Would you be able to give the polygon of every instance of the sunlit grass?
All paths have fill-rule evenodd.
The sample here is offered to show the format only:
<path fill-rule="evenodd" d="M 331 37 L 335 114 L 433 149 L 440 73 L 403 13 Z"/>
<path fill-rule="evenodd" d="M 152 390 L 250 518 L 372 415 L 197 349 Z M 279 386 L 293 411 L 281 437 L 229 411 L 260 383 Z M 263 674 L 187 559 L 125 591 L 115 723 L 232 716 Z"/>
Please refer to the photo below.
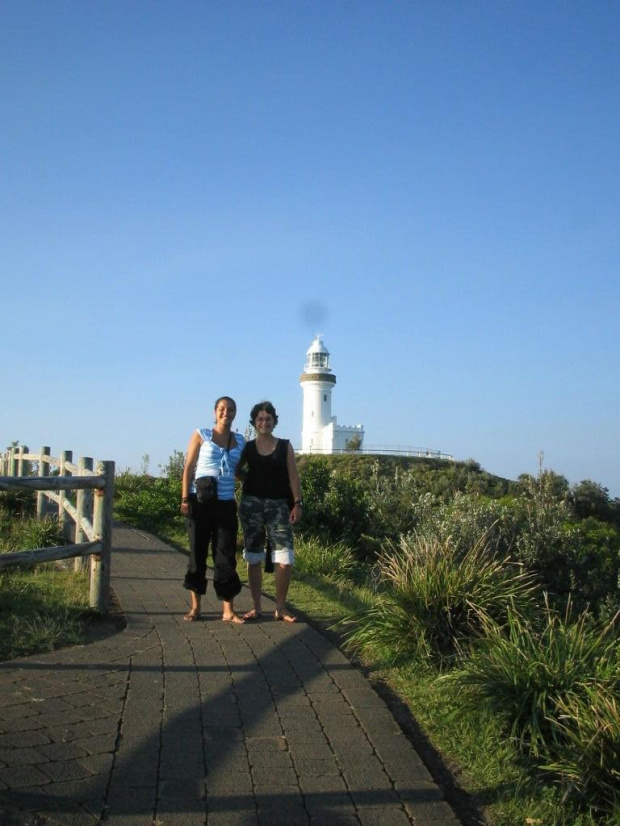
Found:
<path fill-rule="evenodd" d="M 32 566 L 7 568 L 0 572 L 0 661 L 49 650 L 62 646 L 84 642 L 84 620 L 91 614 L 88 604 L 89 586 L 87 573 L 74 573 L 72 561 L 64 565 L 49 563 Z M 66 543 L 59 519 L 49 517 L 39 521 L 21 511 L 4 508 L 0 512 L 0 553 L 5 552 L 58 546 Z"/>
<path fill-rule="evenodd" d="M 83 623 L 90 610 L 88 606 L 88 578 L 86 574 L 58 568 L 52 562 L 32 569 L 14 569 L 0 572 L 0 660 L 6 660 L 63 646 L 77 644 L 84 641 Z"/>

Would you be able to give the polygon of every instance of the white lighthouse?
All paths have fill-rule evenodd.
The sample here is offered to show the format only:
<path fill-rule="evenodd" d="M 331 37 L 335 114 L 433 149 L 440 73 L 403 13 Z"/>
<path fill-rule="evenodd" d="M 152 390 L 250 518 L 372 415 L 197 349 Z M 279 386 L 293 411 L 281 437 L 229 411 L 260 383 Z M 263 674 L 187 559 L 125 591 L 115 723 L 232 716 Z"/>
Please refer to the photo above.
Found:
<path fill-rule="evenodd" d="M 321 335 L 317 335 L 307 351 L 304 371 L 300 377 L 303 394 L 302 453 L 317 453 L 328 454 L 361 449 L 364 434 L 363 425 L 348 426 L 338 425 L 336 417 L 331 415 L 331 396 L 333 387 L 336 383 L 336 376 L 332 373 L 329 363 L 330 354 L 323 342 Z"/>

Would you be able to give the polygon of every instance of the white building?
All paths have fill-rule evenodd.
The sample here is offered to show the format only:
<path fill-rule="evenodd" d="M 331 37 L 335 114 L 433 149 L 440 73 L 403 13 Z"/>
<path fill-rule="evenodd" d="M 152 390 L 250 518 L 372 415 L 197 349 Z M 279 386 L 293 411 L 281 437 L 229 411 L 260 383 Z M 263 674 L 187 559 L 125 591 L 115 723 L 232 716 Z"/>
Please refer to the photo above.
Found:
<path fill-rule="evenodd" d="M 360 449 L 363 444 L 364 430 L 362 425 L 349 426 L 339 425 L 336 416 L 331 415 L 331 396 L 333 387 L 336 383 L 336 377 L 332 372 L 329 365 L 329 352 L 323 343 L 321 335 L 317 335 L 307 352 L 304 372 L 299 378 L 303 393 L 302 453 L 314 453 L 331 454 L 353 449 Z"/>

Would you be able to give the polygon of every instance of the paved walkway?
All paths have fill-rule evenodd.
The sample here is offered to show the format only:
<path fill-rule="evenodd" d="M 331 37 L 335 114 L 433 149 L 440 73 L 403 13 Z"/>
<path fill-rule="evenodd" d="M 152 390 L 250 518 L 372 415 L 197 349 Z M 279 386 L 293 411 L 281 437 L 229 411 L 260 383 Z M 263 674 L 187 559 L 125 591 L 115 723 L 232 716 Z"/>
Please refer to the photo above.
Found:
<path fill-rule="evenodd" d="M 180 585 L 187 559 L 152 536 L 127 528 L 116 528 L 114 536 L 113 585 L 127 618 L 127 629 L 100 642 L 0 664 L 0 826 L 91 826 L 102 823 L 118 826 L 328 826 L 457 826 L 458 820 L 389 711 L 359 671 L 324 636 L 301 621 L 293 626 L 267 618 L 238 627 L 223 623 L 210 585 L 202 623 L 182 622 L 188 596 Z M 241 611 L 251 606 L 246 588 L 236 602 Z"/>

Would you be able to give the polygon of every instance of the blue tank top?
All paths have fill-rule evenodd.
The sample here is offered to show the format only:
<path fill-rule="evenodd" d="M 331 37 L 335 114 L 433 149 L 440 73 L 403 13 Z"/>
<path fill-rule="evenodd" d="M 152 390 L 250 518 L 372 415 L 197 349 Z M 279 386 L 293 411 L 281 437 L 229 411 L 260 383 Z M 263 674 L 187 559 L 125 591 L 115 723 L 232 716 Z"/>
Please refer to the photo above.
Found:
<path fill-rule="evenodd" d="M 220 447 L 212 441 L 212 429 L 204 428 L 197 430 L 203 440 L 199 452 L 195 470 L 195 478 L 210 476 L 217 478 L 218 500 L 234 500 L 235 488 L 235 470 L 245 444 L 245 438 L 239 433 L 232 434 L 238 443 L 228 451 L 224 448 Z M 195 484 L 192 482 L 191 493 L 195 492 Z"/>

